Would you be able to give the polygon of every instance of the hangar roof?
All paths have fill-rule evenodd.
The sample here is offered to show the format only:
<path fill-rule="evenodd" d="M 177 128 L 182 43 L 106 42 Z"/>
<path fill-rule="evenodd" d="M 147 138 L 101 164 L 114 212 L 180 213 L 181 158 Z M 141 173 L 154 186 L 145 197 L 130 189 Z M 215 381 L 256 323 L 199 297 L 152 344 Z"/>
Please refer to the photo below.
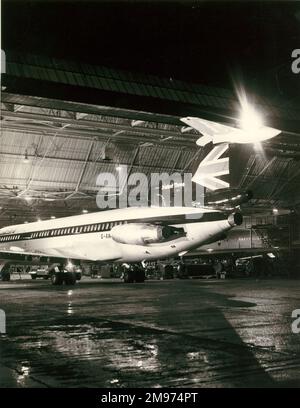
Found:
<path fill-rule="evenodd" d="M 200 134 L 183 126 L 179 119 L 182 115 L 196 115 L 225 122 L 231 122 L 236 114 L 238 102 L 234 92 L 225 89 L 161 78 L 151 75 L 138 74 L 85 64 L 64 61 L 46 57 L 8 53 L 6 75 L 3 79 L 1 122 L 1 147 L 0 186 L 1 208 L 0 221 L 2 225 L 35 220 L 37 216 L 45 218 L 51 215 L 60 216 L 79 213 L 82 209 L 97 210 L 95 199 L 98 190 L 95 182 L 98 172 L 116 172 L 116 164 L 128 165 L 129 172 L 138 171 L 148 175 L 152 172 L 191 171 L 195 160 L 203 152 L 194 144 Z M 263 112 L 270 124 L 285 130 L 279 137 L 263 144 L 263 150 L 256 150 L 249 146 L 246 157 L 236 154 L 236 179 L 233 188 L 253 189 L 255 198 L 251 203 L 255 207 L 285 206 L 293 208 L 300 204 L 299 127 L 300 109 L 292 106 L 287 108 L 277 101 L 266 101 L 259 95 L 255 100 L 258 107 Z"/>

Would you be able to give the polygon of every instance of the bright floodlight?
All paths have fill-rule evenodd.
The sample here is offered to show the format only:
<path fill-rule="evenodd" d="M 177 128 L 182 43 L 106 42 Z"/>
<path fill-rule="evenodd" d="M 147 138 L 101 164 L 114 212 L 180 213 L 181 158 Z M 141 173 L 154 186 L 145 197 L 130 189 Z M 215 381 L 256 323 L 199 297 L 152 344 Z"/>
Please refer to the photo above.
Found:
<path fill-rule="evenodd" d="M 228 143 L 237 143 L 242 144 L 263 142 L 276 136 L 282 132 L 280 130 L 264 125 L 262 116 L 252 107 L 245 101 L 241 103 L 241 110 L 238 127 L 234 127 L 196 117 L 186 117 L 179 119 L 184 123 L 200 132 L 201 136 L 196 143 L 197 145 L 202 147 L 212 142 L 213 144 Z M 262 148 L 258 144 L 258 148 Z"/>
<path fill-rule="evenodd" d="M 251 132 L 256 131 L 263 127 L 263 122 L 261 116 L 251 107 L 247 105 L 243 107 L 241 114 L 240 122 L 241 126 L 242 129 L 247 132 Z"/>

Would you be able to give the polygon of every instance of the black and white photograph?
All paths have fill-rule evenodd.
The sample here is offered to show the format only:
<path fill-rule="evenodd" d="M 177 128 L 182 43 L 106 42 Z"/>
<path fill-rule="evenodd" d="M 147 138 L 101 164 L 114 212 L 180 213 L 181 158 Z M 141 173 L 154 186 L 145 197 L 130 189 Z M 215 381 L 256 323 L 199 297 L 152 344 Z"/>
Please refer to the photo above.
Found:
<path fill-rule="evenodd" d="M 22 389 L 53 389 L 93 389 L 93 400 L 84 404 L 89 408 L 111 404 L 118 407 L 153 404 L 200 406 L 203 389 L 300 388 L 300 1 L 215 1 L 1 0 L 0 265 L 0 391 Z"/>

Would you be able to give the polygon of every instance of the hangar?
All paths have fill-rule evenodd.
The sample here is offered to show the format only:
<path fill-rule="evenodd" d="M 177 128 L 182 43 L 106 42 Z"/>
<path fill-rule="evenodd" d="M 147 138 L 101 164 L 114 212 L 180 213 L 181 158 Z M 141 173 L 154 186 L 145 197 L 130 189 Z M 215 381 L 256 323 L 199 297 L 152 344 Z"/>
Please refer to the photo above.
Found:
<path fill-rule="evenodd" d="M 196 145 L 199 134 L 196 130 L 183 124 L 179 117 L 196 113 L 211 120 L 222 117 L 233 118 L 237 116 L 238 101 L 236 95 L 225 89 L 139 74 L 33 55 L 8 53 L 6 71 L 2 86 L 2 105 L 1 226 L 95 211 L 98 209 L 95 197 L 99 191 L 96 181 L 98 174 L 107 172 L 117 174 L 120 166 L 128 166 L 128 174 L 139 171 L 148 177 L 153 173 L 192 172 L 204 149 Z M 296 256 L 299 228 L 297 221 L 297 211 L 299 204 L 299 186 L 300 175 L 298 163 L 297 128 L 299 121 L 299 110 L 259 98 L 255 105 L 271 125 L 283 129 L 281 135 L 264 143 L 264 150 L 248 145 L 242 149 L 237 145 L 230 154 L 232 171 L 230 183 L 232 191 L 254 190 L 254 198 L 242 209 L 245 217 L 244 228 L 239 237 L 223 242 L 219 249 L 243 249 L 264 248 L 268 251 L 284 249 L 289 251 L 290 256 Z M 207 191 L 205 204 L 217 201 L 217 193 L 213 194 Z"/>
<path fill-rule="evenodd" d="M 121 285 L 122 272 L 114 269 L 113 256 L 109 262 L 80 262 L 80 282 L 70 288 L 68 281 L 56 288 L 36 277 L 49 277 L 27 266 L 33 255 L 24 262 L 21 253 L 16 258 L 17 239 L 1 257 L 0 328 L 3 335 L 0 339 L 0 387 L 152 387 L 156 386 L 191 387 L 299 386 L 298 374 L 300 369 L 299 349 L 294 343 L 296 334 L 291 331 L 291 315 L 298 307 L 300 267 L 300 194 L 299 99 L 268 98 L 258 93 L 247 93 L 254 107 L 263 117 L 266 125 L 281 130 L 279 135 L 260 144 L 229 145 L 228 188 L 220 191 L 205 188 L 203 198 L 204 207 L 225 211 L 231 205 L 243 213 L 243 220 L 226 234 L 188 250 L 143 265 L 147 278 L 144 286 L 136 283 Z M 149 181 L 153 173 L 193 173 L 212 147 L 196 145 L 200 132 L 182 122 L 182 118 L 190 116 L 233 127 L 239 114 L 240 102 L 237 92 L 225 87 L 121 69 L 45 55 L 6 50 L 5 73 L 1 74 L 0 228 L 46 221 L 59 226 L 59 218 L 100 212 L 96 197 L 101 189 L 97 183 L 98 174 L 109 173 L 120 179 L 120 171 L 126 166 L 127 177 L 134 173 L 143 173 Z M 119 185 L 110 187 L 109 195 L 116 197 L 122 195 L 122 177 Z M 71 226 L 63 226 L 63 235 L 70 235 Z M 107 228 L 98 224 L 100 229 L 92 231 L 100 234 Z M 45 256 L 40 253 L 40 263 L 46 264 Z M 247 201 L 238 201 L 249 193 Z M 20 233 L 10 230 L 9 236 Z M 90 228 L 82 223 L 79 228 Z"/>

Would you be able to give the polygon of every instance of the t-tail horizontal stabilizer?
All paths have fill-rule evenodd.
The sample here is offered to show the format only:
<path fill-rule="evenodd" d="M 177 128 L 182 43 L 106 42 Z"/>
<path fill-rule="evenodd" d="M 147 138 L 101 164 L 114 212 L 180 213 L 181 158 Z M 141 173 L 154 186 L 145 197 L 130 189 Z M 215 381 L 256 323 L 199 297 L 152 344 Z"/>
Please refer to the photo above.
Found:
<path fill-rule="evenodd" d="M 245 129 L 232 127 L 203 119 L 194 117 L 186 117 L 180 119 L 182 122 L 195 129 L 203 135 L 196 141 L 197 145 L 202 147 L 211 142 L 214 144 L 223 143 L 237 143 L 241 144 L 262 142 L 262 141 L 270 139 L 281 133 L 281 131 L 272 127 L 262 126 L 255 128 Z"/>

